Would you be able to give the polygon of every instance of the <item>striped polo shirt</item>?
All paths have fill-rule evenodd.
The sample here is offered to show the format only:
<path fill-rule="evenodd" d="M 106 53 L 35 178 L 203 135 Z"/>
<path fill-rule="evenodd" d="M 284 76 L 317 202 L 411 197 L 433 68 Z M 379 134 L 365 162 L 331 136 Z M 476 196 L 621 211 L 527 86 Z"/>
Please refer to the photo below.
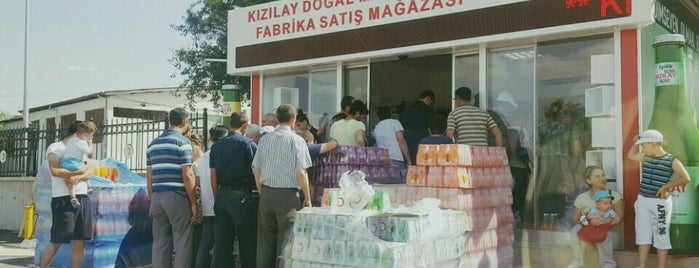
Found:
<path fill-rule="evenodd" d="M 192 154 L 192 148 L 189 140 L 183 136 L 180 132 L 170 129 L 168 129 L 149 144 L 147 152 L 147 166 L 152 168 L 152 186 L 153 192 L 178 191 L 185 191 L 182 175 L 182 166 L 187 165 L 192 165 L 193 161 Z"/>
<path fill-rule="evenodd" d="M 669 182 L 673 174 L 672 163 L 675 157 L 669 153 L 659 158 L 644 157 L 642 172 L 642 179 L 640 185 L 639 194 L 645 197 L 657 198 L 656 193 L 657 195 L 658 190 Z"/>
<path fill-rule="evenodd" d="M 485 111 L 477 107 L 467 105 L 466 105 L 455 108 L 449 115 L 447 119 L 447 130 L 454 130 L 454 139 L 456 144 L 463 144 L 481 146 L 487 146 L 488 144 L 487 137 L 488 131 L 497 125 L 490 115 Z"/>
<path fill-rule="evenodd" d="M 293 188 L 300 189 L 301 187 L 298 181 L 297 172 L 311 167 L 312 163 L 307 144 L 301 137 L 293 132 L 289 126 L 285 125 L 278 125 L 273 132 L 265 134 L 260 140 L 252 162 L 253 169 L 260 169 L 260 183 L 265 186 L 276 188 Z"/>

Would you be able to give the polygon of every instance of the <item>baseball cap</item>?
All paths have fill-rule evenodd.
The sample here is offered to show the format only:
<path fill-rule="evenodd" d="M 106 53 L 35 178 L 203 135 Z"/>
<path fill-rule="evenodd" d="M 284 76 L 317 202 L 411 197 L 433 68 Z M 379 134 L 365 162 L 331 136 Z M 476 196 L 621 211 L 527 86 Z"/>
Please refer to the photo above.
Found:
<path fill-rule="evenodd" d="M 609 194 L 609 191 L 605 190 L 601 190 L 597 192 L 596 192 L 594 196 L 594 201 L 596 202 L 600 200 L 598 199 L 605 198 L 611 198 L 613 201 L 613 197 Z"/>
<path fill-rule="evenodd" d="M 496 100 L 499 101 L 510 103 L 513 107 L 518 107 L 518 105 L 514 100 L 513 96 L 509 93 L 507 92 L 501 92 L 497 95 Z"/>
<path fill-rule="evenodd" d="M 663 142 L 664 139 L 662 133 L 656 130 L 650 129 L 649 129 L 640 134 L 637 139 L 635 143 L 636 145 L 649 142 Z"/>
<path fill-rule="evenodd" d="M 260 134 L 262 135 L 266 134 L 270 132 L 272 132 L 276 129 L 274 127 L 270 126 L 265 126 L 260 129 Z"/>

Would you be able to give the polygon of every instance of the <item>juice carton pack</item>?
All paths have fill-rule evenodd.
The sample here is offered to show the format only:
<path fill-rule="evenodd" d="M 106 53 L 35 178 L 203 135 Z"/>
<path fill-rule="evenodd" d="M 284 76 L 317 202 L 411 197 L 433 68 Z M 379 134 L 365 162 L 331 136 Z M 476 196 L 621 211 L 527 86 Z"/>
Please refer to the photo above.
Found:
<path fill-rule="evenodd" d="M 438 162 L 437 158 L 439 147 L 441 145 L 421 144 L 418 147 L 418 153 L 416 159 L 417 165 L 436 165 Z"/>
<path fill-rule="evenodd" d="M 444 167 L 442 166 L 429 166 L 428 169 L 428 173 L 426 182 L 426 186 L 429 187 L 443 187 L 444 183 L 443 184 L 444 172 Z"/>
<path fill-rule="evenodd" d="M 460 182 L 458 173 L 459 169 L 459 167 L 455 166 L 444 166 L 443 169 L 443 174 L 442 183 L 441 187 L 448 188 L 459 188 L 460 186 Z"/>
<path fill-rule="evenodd" d="M 426 183 L 428 167 L 423 165 L 419 165 L 417 166 L 409 166 L 406 178 L 406 184 L 412 186 L 426 186 Z"/>
<path fill-rule="evenodd" d="M 490 157 L 492 162 L 491 165 L 494 166 L 508 166 L 509 164 L 507 153 L 505 147 L 488 147 Z"/>
<path fill-rule="evenodd" d="M 464 165 L 468 165 L 469 159 L 463 157 L 468 155 L 468 151 L 471 147 L 454 144 L 443 144 L 438 146 L 438 151 L 437 155 L 438 157 L 437 164 L 443 166 L 449 166 L 462 164 Z"/>

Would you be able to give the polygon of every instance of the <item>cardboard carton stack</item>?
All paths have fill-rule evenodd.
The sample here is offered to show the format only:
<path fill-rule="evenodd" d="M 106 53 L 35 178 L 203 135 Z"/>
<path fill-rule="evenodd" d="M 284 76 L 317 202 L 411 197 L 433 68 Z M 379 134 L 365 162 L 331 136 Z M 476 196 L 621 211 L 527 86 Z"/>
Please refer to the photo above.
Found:
<path fill-rule="evenodd" d="M 461 145 L 420 145 L 416 166 L 409 167 L 407 178 L 407 186 L 399 185 L 374 185 L 374 189 L 388 191 L 393 203 L 403 204 L 412 202 L 425 197 L 433 197 L 441 200 L 440 208 L 464 211 L 466 231 L 463 237 L 465 244 L 465 253 L 461 259 L 461 267 L 512 267 L 514 234 L 512 226 L 513 218 L 510 206 L 512 202 L 511 190 L 512 178 L 509 169 L 505 148 Z"/>
<path fill-rule="evenodd" d="M 309 174 L 309 180 L 312 186 L 312 203 L 317 206 L 321 203 L 321 199 L 325 188 L 337 188 L 339 179 L 344 172 L 350 170 L 362 170 L 366 176 L 366 180 L 369 184 L 378 183 L 405 183 L 404 178 L 401 177 L 399 168 L 390 166 L 390 157 L 386 148 L 372 147 L 348 146 L 339 146 L 315 160 L 312 167 L 308 170 Z"/>

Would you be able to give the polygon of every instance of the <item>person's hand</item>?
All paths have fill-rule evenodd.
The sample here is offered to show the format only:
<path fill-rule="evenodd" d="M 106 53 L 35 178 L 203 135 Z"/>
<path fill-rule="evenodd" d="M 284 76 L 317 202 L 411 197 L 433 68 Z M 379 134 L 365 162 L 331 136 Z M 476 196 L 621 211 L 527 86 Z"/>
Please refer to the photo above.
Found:
<path fill-rule="evenodd" d="M 620 218 L 612 218 L 611 222 L 609 223 L 613 226 L 617 224 L 620 223 Z"/>
<path fill-rule="evenodd" d="M 66 186 L 70 188 L 72 187 L 79 182 L 82 178 L 78 176 L 74 176 L 66 179 L 65 182 Z"/>
<path fill-rule="evenodd" d="M 305 199 L 303 205 L 305 207 L 312 207 L 312 203 L 311 202 L 310 197 L 309 197 Z"/>
<path fill-rule="evenodd" d="M 656 196 L 663 198 L 661 199 L 666 199 L 670 196 L 670 192 L 668 191 L 667 186 L 662 186 L 658 191 L 656 194 Z"/>
<path fill-rule="evenodd" d="M 192 218 L 191 216 L 190 221 L 192 223 L 195 223 L 198 216 L 197 213 L 197 205 L 195 204 L 193 204 L 190 206 Z"/>
<path fill-rule="evenodd" d="M 604 223 L 603 219 L 602 219 L 598 217 L 593 217 L 589 219 L 591 224 L 595 225 L 593 226 L 598 226 L 604 224 Z"/>

